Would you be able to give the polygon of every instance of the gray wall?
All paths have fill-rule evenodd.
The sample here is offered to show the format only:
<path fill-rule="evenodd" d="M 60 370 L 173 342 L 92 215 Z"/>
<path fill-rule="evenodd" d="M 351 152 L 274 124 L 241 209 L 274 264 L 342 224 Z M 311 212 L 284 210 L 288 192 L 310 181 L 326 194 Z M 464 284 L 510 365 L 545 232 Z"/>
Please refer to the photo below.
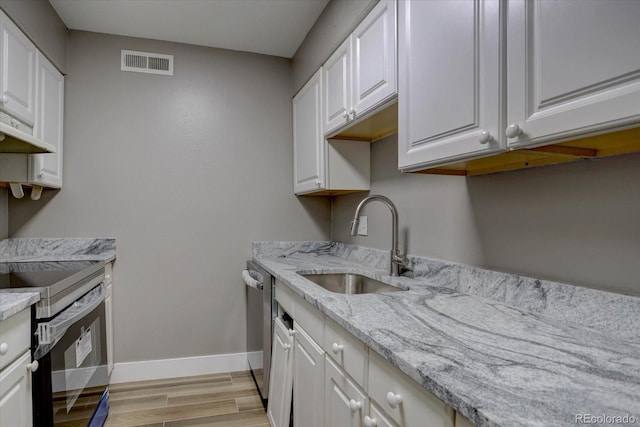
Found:
<path fill-rule="evenodd" d="M 397 171 L 397 135 L 372 144 L 371 169 L 371 194 L 379 193 L 390 197 L 398 206 L 401 232 L 401 244 L 410 253 L 447 259 L 542 278 L 631 294 L 640 295 L 640 190 L 640 154 L 631 155 L 466 178 L 415 174 L 402 174 Z M 366 194 L 336 196 L 333 207 L 333 239 L 385 249 L 390 248 L 391 221 L 389 212 L 382 206 L 369 205 L 365 211 L 369 221 L 369 236 L 353 238 L 348 234 L 348 225 L 357 204 Z"/>
<path fill-rule="evenodd" d="M 0 188 L 0 239 L 8 238 L 8 190 L 4 188 Z"/>
<path fill-rule="evenodd" d="M 280 58 L 187 45 L 72 31 L 69 40 L 69 73 L 66 79 L 64 185 L 61 191 L 45 191 L 41 201 L 9 200 L 11 237 L 106 236 L 117 238 L 117 259 L 114 272 L 115 348 L 117 362 L 229 353 L 245 351 L 245 290 L 239 274 L 250 254 L 251 240 L 288 240 L 329 239 L 330 205 L 326 198 L 296 198 L 292 193 L 292 150 L 290 82 L 290 61 Z M 170 77 L 120 71 L 120 48 L 175 55 L 175 76 Z"/>
<path fill-rule="evenodd" d="M 379 0 L 331 0 L 325 8 L 292 59 L 292 94 L 297 93 L 306 82 L 353 30 L 357 25 Z"/>
<path fill-rule="evenodd" d="M 49 2 L 48 0 L 0 0 L 0 6 L 12 19 L 34 42 L 38 47 L 62 73 L 66 73 L 67 67 L 67 29 L 65 25 Z"/>

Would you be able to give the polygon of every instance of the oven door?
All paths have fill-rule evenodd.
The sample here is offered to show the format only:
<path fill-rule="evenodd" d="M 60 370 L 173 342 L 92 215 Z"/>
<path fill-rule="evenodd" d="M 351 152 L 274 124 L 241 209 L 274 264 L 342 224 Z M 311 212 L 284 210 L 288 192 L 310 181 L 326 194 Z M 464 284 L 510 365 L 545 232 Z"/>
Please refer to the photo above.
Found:
<path fill-rule="evenodd" d="M 43 323 L 38 325 L 38 333 L 42 342 L 37 350 L 48 349 L 47 353 L 39 359 L 41 368 L 36 373 L 34 391 L 34 417 L 36 426 L 101 425 L 105 420 L 92 420 L 100 404 L 108 406 L 103 397 L 107 397 L 108 379 L 104 290 L 104 285 L 101 284 L 56 317 L 45 323 L 50 330 L 45 333 Z"/>

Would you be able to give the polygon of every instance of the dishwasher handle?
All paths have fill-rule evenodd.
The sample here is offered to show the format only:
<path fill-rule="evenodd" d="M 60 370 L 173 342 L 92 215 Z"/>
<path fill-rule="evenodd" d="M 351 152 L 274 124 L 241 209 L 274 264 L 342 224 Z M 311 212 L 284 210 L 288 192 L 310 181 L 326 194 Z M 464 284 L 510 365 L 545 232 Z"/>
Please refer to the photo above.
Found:
<path fill-rule="evenodd" d="M 242 277 L 246 285 L 257 290 L 263 290 L 263 279 L 261 274 L 255 271 L 251 270 L 242 270 Z"/>

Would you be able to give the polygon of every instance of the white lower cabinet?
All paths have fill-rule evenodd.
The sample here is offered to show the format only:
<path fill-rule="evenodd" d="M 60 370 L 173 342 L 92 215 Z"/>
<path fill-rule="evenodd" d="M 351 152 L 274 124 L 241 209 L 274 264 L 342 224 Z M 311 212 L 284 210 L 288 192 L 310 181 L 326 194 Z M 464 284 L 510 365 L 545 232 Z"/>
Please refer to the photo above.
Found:
<path fill-rule="evenodd" d="M 294 321 L 294 332 L 293 381 L 293 417 L 295 426 L 318 427 L 323 427 L 323 410 L 324 376 L 325 370 L 324 365 L 325 353 L 313 339 Z"/>
<path fill-rule="evenodd" d="M 393 421 L 373 400 L 369 400 L 369 405 L 370 403 L 368 414 L 364 418 L 364 427 L 398 427 L 398 424 Z"/>
<path fill-rule="evenodd" d="M 292 391 L 292 366 L 293 330 L 288 329 L 280 318 L 276 318 L 274 325 L 272 352 L 271 372 L 267 413 L 267 416 L 272 427 L 284 427 L 289 426 Z"/>
<path fill-rule="evenodd" d="M 313 306 L 294 293 L 284 284 L 276 280 L 275 296 L 280 312 L 286 312 L 294 318 L 293 330 L 288 329 L 280 318 L 276 319 L 274 334 L 268 414 L 272 427 L 289 426 L 291 400 L 293 388 L 293 415 L 294 427 L 455 427 L 467 427 L 473 424 L 459 415 L 456 419 L 455 411 L 366 346 L 338 324 L 327 318 Z"/>
<path fill-rule="evenodd" d="M 371 399 L 378 403 L 389 416 L 401 426 L 412 427 L 421 427 L 427 425 L 431 427 L 450 427 L 454 426 L 455 411 L 445 403 L 421 387 L 376 353 L 369 351 L 369 376 L 368 393 Z"/>
<path fill-rule="evenodd" d="M 341 369 L 333 362 L 331 358 L 327 357 L 325 367 L 325 412 L 324 416 L 325 422 L 325 426 L 329 427 L 333 426 L 354 427 L 364 426 L 364 412 L 367 399 L 362 389 Z"/>
<path fill-rule="evenodd" d="M 19 359 L 5 369 L 0 372 L 0 425 L 4 426 L 21 427 L 30 427 L 32 424 L 32 401 L 31 372 L 26 368 L 30 365 L 31 359 L 30 351 L 26 351 Z"/>
<path fill-rule="evenodd" d="M 31 372 L 37 369 L 37 362 L 31 363 L 31 353 L 29 349 L 30 341 L 30 309 L 26 309 L 0 323 L 0 426 L 23 427 L 32 427 L 32 385 Z"/>
<path fill-rule="evenodd" d="M 469 420 L 460 414 L 461 413 L 456 412 L 455 425 L 455 427 L 474 427 L 474 424 Z"/>
<path fill-rule="evenodd" d="M 112 263 L 105 264 L 105 280 L 106 290 L 105 305 L 106 327 L 107 353 L 108 374 L 111 375 L 114 367 L 113 342 L 113 307 L 112 288 L 113 284 L 112 279 Z"/>

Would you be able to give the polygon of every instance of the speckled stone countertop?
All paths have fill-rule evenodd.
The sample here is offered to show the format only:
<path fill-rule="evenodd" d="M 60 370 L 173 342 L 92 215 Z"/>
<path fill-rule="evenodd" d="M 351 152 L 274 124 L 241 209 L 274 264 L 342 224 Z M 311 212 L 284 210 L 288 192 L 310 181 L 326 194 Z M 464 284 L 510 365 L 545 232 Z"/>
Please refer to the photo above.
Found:
<path fill-rule="evenodd" d="M 297 293 L 425 388 L 479 426 L 575 426 L 578 413 L 599 416 L 631 416 L 640 425 L 640 298 L 523 277 L 421 257 L 411 257 L 412 277 L 388 277 L 388 252 L 328 242 L 253 242 L 253 259 Z M 385 294 L 344 295 L 328 292 L 296 273 L 329 273 L 356 272 L 409 290 Z"/>
<path fill-rule="evenodd" d="M 29 307 L 40 300 L 40 294 L 37 292 L 7 292 L 3 293 L 0 293 L 0 321 L 3 321 Z"/>
<path fill-rule="evenodd" d="M 0 263 L 48 262 L 89 261 L 100 261 L 109 262 L 115 260 L 115 239 L 111 238 L 17 238 L 0 240 Z M 0 321 L 7 319 L 40 300 L 39 292 L 31 292 L 15 291 L 11 289 L 2 289 L 0 293 Z"/>
<path fill-rule="evenodd" d="M 107 262 L 114 260 L 116 255 L 115 239 L 111 238 L 15 238 L 0 240 L 0 262 L 25 262 L 48 261 L 70 261 L 103 260 Z"/>

